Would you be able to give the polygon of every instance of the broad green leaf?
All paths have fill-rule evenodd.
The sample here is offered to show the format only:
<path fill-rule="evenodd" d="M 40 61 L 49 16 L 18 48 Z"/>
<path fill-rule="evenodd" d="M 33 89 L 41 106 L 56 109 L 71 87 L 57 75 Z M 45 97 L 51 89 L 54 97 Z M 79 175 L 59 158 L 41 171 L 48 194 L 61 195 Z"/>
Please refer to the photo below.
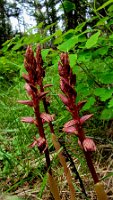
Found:
<path fill-rule="evenodd" d="M 64 9 L 65 7 L 66 12 L 69 12 L 75 9 L 76 8 L 74 3 L 71 2 L 67 0 L 65 0 L 63 3 Z"/>
<path fill-rule="evenodd" d="M 74 36 L 72 37 L 60 45 L 58 47 L 59 50 L 62 51 L 68 52 L 69 50 L 73 49 L 78 42 L 78 36 Z"/>
<path fill-rule="evenodd" d="M 88 49 L 96 45 L 97 42 L 100 34 L 100 31 L 98 31 L 98 32 L 92 35 L 87 41 L 85 46 L 87 47 L 85 48 L 89 48 Z"/>
<path fill-rule="evenodd" d="M 104 8 L 110 4 L 113 3 L 113 0 L 110 0 L 106 2 L 101 6 L 97 9 L 95 10 L 98 11 Z"/>
<path fill-rule="evenodd" d="M 108 52 L 109 46 L 104 46 L 106 47 L 102 47 L 98 49 L 95 51 L 96 55 L 100 54 L 98 55 L 104 55 Z"/>
<path fill-rule="evenodd" d="M 62 35 L 65 41 L 66 40 L 67 40 L 74 36 L 75 36 L 75 30 L 73 29 L 71 29 Z"/>

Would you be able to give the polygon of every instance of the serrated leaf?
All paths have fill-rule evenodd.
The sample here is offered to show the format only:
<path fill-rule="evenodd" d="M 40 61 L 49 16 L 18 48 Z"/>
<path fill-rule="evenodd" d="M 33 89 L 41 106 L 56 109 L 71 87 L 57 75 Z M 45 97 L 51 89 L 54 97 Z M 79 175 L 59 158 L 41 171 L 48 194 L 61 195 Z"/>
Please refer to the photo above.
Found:
<path fill-rule="evenodd" d="M 98 32 L 92 35 L 87 41 L 85 46 L 87 47 L 85 48 L 89 48 L 88 49 L 96 45 L 97 42 L 100 34 L 100 31 L 98 31 Z"/>
<path fill-rule="evenodd" d="M 95 95 L 100 97 L 101 102 L 102 101 L 105 101 L 111 97 L 113 92 L 113 89 L 108 90 L 110 89 L 100 88 L 96 88 L 94 92 Z"/>
<path fill-rule="evenodd" d="M 113 99 L 111 99 L 108 103 L 108 108 L 109 108 L 113 107 Z"/>
<path fill-rule="evenodd" d="M 74 46 L 75 48 L 75 46 L 78 42 L 78 36 L 74 36 L 72 37 L 66 41 L 62 43 L 62 44 L 58 46 L 58 49 L 61 51 L 68 52 L 71 48 L 72 50 Z"/>

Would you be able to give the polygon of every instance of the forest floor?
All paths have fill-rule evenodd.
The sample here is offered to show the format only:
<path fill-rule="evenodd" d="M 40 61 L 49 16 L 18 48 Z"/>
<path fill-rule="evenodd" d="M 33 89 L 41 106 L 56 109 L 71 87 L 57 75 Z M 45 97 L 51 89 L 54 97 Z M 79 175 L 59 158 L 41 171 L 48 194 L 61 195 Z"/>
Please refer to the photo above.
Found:
<path fill-rule="evenodd" d="M 102 177 L 104 184 L 105 190 L 107 194 L 108 198 L 108 200 L 113 200 L 113 175 L 111 175 L 113 172 L 113 145 L 111 144 L 99 144 L 97 148 L 98 149 L 97 151 L 96 158 L 98 158 L 98 160 L 96 159 L 94 164 L 98 175 L 99 175 L 100 179 Z M 41 182 L 40 179 L 36 178 L 30 183 L 27 181 L 24 182 L 24 184 L 16 188 L 15 189 L 14 191 L 9 193 L 5 196 L 5 195 L 0 196 L 0 200 L 18 200 L 17 196 L 18 197 L 22 199 L 31 200 L 52 200 L 54 199 L 51 194 L 49 189 L 49 185 L 46 185 L 46 187 L 41 198 L 37 197 L 41 186 Z M 91 200 L 95 200 L 97 199 L 93 188 L 94 186 L 92 180 L 92 179 L 89 173 L 85 174 L 82 174 L 81 177 L 87 192 L 87 199 L 84 195 L 78 188 L 79 184 L 79 180 L 76 180 L 76 186 L 75 184 L 76 190 L 76 199 L 79 200 L 81 199 L 86 200 L 84 199 Z M 62 200 L 69 200 L 70 198 L 69 192 L 65 178 L 63 174 L 60 176 L 58 175 L 57 181 L 60 189 L 61 197 Z M 5 180 L 1 180 L 1 186 L 3 192 L 3 188 L 7 185 L 11 185 L 9 186 L 12 187 L 11 178 L 6 177 L 8 178 Z M 78 164 L 76 159 L 75 162 L 78 170 L 80 171 L 81 166 L 77 166 Z M 57 171 L 55 171 L 55 175 L 61 173 Z"/>

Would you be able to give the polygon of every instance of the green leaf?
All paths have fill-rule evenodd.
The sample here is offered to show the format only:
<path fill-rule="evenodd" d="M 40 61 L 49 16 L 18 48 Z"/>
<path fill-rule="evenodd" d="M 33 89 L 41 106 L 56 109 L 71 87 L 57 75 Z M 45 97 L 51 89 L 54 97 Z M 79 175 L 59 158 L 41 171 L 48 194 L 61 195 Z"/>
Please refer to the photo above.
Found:
<path fill-rule="evenodd" d="M 108 103 L 108 108 L 109 108 L 113 107 L 113 99 L 111 99 Z"/>
<path fill-rule="evenodd" d="M 59 30 L 57 30 L 54 34 L 54 36 L 58 36 L 57 37 L 62 35 L 62 32 L 60 28 Z"/>
<path fill-rule="evenodd" d="M 43 179 L 40 189 L 39 194 L 39 198 L 41 198 L 47 183 L 48 178 L 48 174 L 46 174 Z"/>
<path fill-rule="evenodd" d="M 100 97 L 101 102 L 102 101 L 105 101 L 110 98 L 111 98 L 113 91 L 113 89 L 97 88 L 96 88 L 94 92 L 95 95 Z"/>
<path fill-rule="evenodd" d="M 69 54 L 70 66 L 73 67 L 75 66 L 77 58 L 77 54 Z"/>
<path fill-rule="evenodd" d="M 74 47 L 76 46 L 74 45 L 78 43 L 78 36 L 74 36 L 72 37 L 60 45 L 58 47 L 59 50 L 67 52 Z"/>
<path fill-rule="evenodd" d="M 101 73 L 99 77 L 99 81 L 101 81 L 101 83 L 106 84 L 112 84 L 113 82 L 113 73 L 111 70 L 110 72 L 106 72 L 105 74 L 105 72 Z"/>
<path fill-rule="evenodd" d="M 106 17 L 102 18 L 97 22 L 95 26 L 97 26 L 104 25 L 109 18 L 110 17 Z"/>
<path fill-rule="evenodd" d="M 98 55 L 104 55 L 108 52 L 109 46 L 105 46 L 105 47 L 98 48 L 94 53 L 96 53 L 96 55 L 100 54 Z"/>
<path fill-rule="evenodd" d="M 89 48 L 88 49 L 96 45 L 96 44 L 98 40 L 99 34 L 100 36 L 100 31 L 98 31 L 98 32 L 92 35 L 87 41 L 85 46 L 87 47 L 85 48 Z"/>
<path fill-rule="evenodd" d="M 108 12 L 111 13 L 113 12 L 113 5 L 112 5 L 108 8 Z"/>
<path fill-rule="evenodd" d="M 42 49 L 41 54 L 42 54 L 42 58 L 45 62 L 46 59 L 46 55 L 47 56 L 50 50 L 51 49 Z"/>
<path fill-rule="evenodd" d="M 101 114 L 100 119 L 104 120 L 108 120 L 112 118 L 113 116 L 113 110 L 111 109 L 104 109 Z"/>
<path fill-rule="evenodd" d="M 110 4 L 113 3 L 113 0 L 110 0 L 106 2 L 101 6 L 97 9 L 95 10 L 98 11 L 104 8 Z"/>
<path fill-rule="evenodd" d="M 86 22 L 84 22 L 80 24 L 75 28 L 75 32 L 82 31 L 82 28 L 85 26 Z"/>
<path fill-rule="evenodd" d="M 75 4 L 67 0 L 65 0 L 63 3 L 64 9 L 65 7 L 66 12 L 71 12 L 69 11 L 75 10 L 76 6 L 75 8 Z"/>
<path fill-rule="evenodd" d="M 94 105 L 95 101 L 96 101 L 94 97 L 90 97 L 89 99 L 88 97 L 88 100 L 84 106 L 82 110 L 84 110 L 84 111 L 89 109 Z"/>

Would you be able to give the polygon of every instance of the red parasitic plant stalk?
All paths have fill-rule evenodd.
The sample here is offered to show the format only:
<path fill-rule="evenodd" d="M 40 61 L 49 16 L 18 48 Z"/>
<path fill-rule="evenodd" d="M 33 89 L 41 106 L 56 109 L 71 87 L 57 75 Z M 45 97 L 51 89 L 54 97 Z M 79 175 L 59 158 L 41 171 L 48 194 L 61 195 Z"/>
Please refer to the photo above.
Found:
<path fill-rule="evenodd" d="M 74 87 L 76 83 L 76 75 L 74 74 L 73 73 L 71 68 L 70 67 L 68 53 L 62 53 L 60 57 L 60 60 L 58 65 L 58 69 L 60 77 L 60 85 L 61 91 L 65 94 L 59 94 L 59 96 L 69 112 L 70 112 L 72 116 L 72 120 L 68 121 L 65 125 L 64 123 L 63 131 L 69 133 L 75 134 L 78 138 L 78 143 L 80 147 L 81 147 L 83 151 L 90 171 L 93 179 L 96 186 L 95 188 L 99 200 L 107 199 L 106 195 L 102 186 L 101 189 L 101 194 L 99 194 L 98 190 L 98 186 L 99 180 L 93 164 L 92 161 L 91 156 L 91 152 L 96 151 L 96 147 L 94 141 L 91 139 L 85 136 L 84 129 L 83 131 L 83 126 L 84 122 L 92 117 L 92 114 L 81 116 L 83 117 L 80 117 L 79 112 L 86 102 L 84 101 L 77 103 L 76 102 L 77 93 Z M 102 195 L 103 193 L 103 197 Z"/>
<path fill-rule="evenodd" d="M 67 166 L 66 160 L 64 156 L 63 157 L 63 152 L 61 151 L 60 150 L 61 146 L 60 148 L 60 143 L 59 143 L 55 134 L 55 133 L 51 119 L 50 121 L 48 121 L 50 129 L 50 131 L 52 135 L 52 140 L 55 148 L 57 152 L 60 151 L 59 153 L 58 154 L 59 159 L 62 166 L 63 166 L 65 175 L 67 180 L 68 185 L 69 185 L 71 200 L 75 200 L 75 191 L 72 181 L 71 175 L 68 167 Z M 52 86 L 51 84 L 46 84 L 48 85 L 43 86 L 43 75 L 45 74 L 42 65 L 43 67 L 43 62 L 41 54 L 41 49 L 40 45 L 38 45 L 36 53 L 36 59 L 38 67 L 38 72 L 40 75 L 40 80 L 39 84 L 40 90 L 43 94 L 44 93 L 44 89 L 47 87 Z M 42 100 L 43 102 L 44 107 L 46 114 L 49 114 L 49 108 L 48 110 L 49 102 L 47 100 L 46 96 L 44 96 Z"/>
<path fill-rule="evenodd" d="M 49 177 L 49 179 L 50 189 L 53 195 L 55 200 L 60 200 L 60 198 L 59 193 L 57 188 L 56 183 L 53 178 L 50 163 L 50 159 L 48 147 L 43 125 L 46 122 L 50 123 L 54 118 L 54 116 L 49 114 L 50 113 L 43 112 L 42 114 L 40 111 L 40 102 L 43 101 L 43 100 L 48 92 L 44 92 L 42 85 L 42 80 L 44 76 L 44 70 L 41 68 L 40 67 L 42 60 L 42 58 L 40 52 L 40 47 L 38 46 L 37 48 L 36 57 L 34 57 L 34 54 L 31 47 L 29 46 L 26 51 L 26 53 L 24 63 L 25 69 L 26 67 L 27 74 L 24 74 L 23 77 L 24 78 L 26 82 L 25 87 L 26 90 L 28 95 L 30 96 L 31 100 L 22 100 L 18 101 L 19 103 L 27 105 L 33 108 L 35 116 L 34 118 L 32 117 L 24 117 L 20 120 L 23 122 L 29 123 L 33 123 L 36 127 L 37 126 L 39 133 L 39 138 L 34 137 L 34 142 L 29 146 L 31 147 L 37 146 L 40 152 L 45 154 L 47 169 Z"/>

